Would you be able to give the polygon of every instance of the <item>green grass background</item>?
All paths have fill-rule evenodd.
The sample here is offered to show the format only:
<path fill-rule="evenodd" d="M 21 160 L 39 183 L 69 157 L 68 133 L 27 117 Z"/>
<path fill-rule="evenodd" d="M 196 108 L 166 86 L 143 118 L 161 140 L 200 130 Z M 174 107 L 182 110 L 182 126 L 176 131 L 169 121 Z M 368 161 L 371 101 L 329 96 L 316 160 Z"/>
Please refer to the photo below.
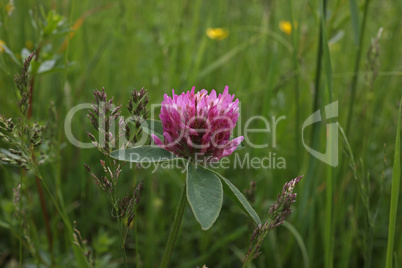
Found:
<path fill-rule="evenodd" d="M 122 260 L 115 220 L 111 215 L 109 200 L 85 171 L 82 162 L 88 163 L 100 173 L 99 159 L 103 156 L 94 149 L 80 149 L 70 144 L 64 135 L 64 120 L 67 112 L 77 104 L 91 102 L 93 89 L 105 87 L 109 97 L 114 96 L 117 104 L 126 105 L 131 89 L 148 88 L 151 103 L 160 103 L 164 93 L 187 91 L 191 88 L 222 91 L 225 85 L 241 100 L 241 125 L 254 115 L 267 117 L 284 115 L 287 119 L 278 123 L 276 149 L 271 146 L 272 134 L 252 133 L 249 139 L 259 144 L 269 142 L 269 148 L 259 149 L 247 148 L 239 152 L 240 156 L 263 157 L 272 152 L 286 159 L 286 169 L 252 169 L 220 170 L 242 191 L 248 188 L 251 180 L 255 181 L 257 188 L 253 205 L 262 219 L 266 219 L 269 206 L 286 182 L 299 175 L 306 175 L 296 189 L 298 199 L 288 223 L 269 235 L 262 248 L 262 254 L 254 263 L 256 267 L 384 267 L 387 247 L 392 170 L 399 101 L 401 97 L 402 51 L 402 1 L 355 1 L 337 0 L 326 3 L 326 20 L 322 20 L 322 1 L 127 1 L 14 1 L 15 9 L 9 17 L 5 10 L 6 1 L 2 0 L 0 8 L 0 37 L 20 60 L 23 48 L 31 41 L 34 48 L 51 46 L 48 51 L 42 52 L 43 59 L 57 58 L 60 63 L 74 63 L 69 68 L 36 77 L 33 101 L 33 119 L 46 122 L 50 102 L 54 102 L 57 112 L 57 136 L 59 151 L 53 162 L 42 166 L 42 172 L 52 192 L 61 191 L 71 221 L 77 221 L 77 226 L 98 267 L 122 266 Z M 184 177 L 179 170 L 160 170 L 153 174 L 148 170 L 134 171 L 126 168 L 119 182 L 121 194 L 132 187 L 135 179 L 144 179 L 145 189 L 136 217 L 138 246 L 136 255 L 134 229 L 130 229 L 127 244 L 127 256 L 131 267 L 139 259 L 142 267 L 157 267 L 161 259 Z M 202 231 L 187 206 L 178 240 L 172 258 L 171 267 L 240 267 L 254 227 L 244 214 L 225 198 L 221 214 L 210 231 Z M 340 166 L 332 169 L 312 157 L 301 144 L 301 124 L 311 113 L 329 103 L 330 98 L 339 102 L 339 124 L 345 129 L 360 180 L 355 179 L 345 143 L 339 139 Z M 9 265 L 19 259 L 19 240 L 15 233 L 19 225 L 14 219 L 13 190 L 20 180 L 20 169 L 0 164 L 0 266 Z M 23 264 L 45 265 L 51 259 L 34 178 L 29 173 L 22 185 L 29 241 L 39 254 L 34 257 L 23 247 Z M 32 25 L 32 17 L 40 18 L 42 9 L 46 12 L 54 10 L 63 17 L 65 25 L 73 25 L 88 10 L 94 11 L 86 16 L 65 50 L 59 51 L 65 37 L 54 38 L 40 44 L 40 34 Z M 0 56 L 0 113 L 10 117 L 18 116 L 12 76 L 21 69 L 4 51 Z M 46 195 L 54 241 L 54 252 L 59 268 L 74 265 L 74 256 L 57 212 Z M 306 142 L 323 152 L 325 148 L 325 123 L 312 135 L 313 126 L 305 129 Z M 89 142 L 85 132 L 92 129 L 83 111 L 74 118 L 72 129 L 75 136 Z M 383 30 L 379 43 L 379 66 L 371 68 L 367 58 L 370 45 L 381 26 Z M 400 203 L 396 221 L 394 262 L 402 264 L 401 207 Z M 230 35 L 222 41 L 208 39 L 205 32 L 208 27 L 225 27 Z M 323 54 L 318 56 L 321 21 L 324 26 L 330 59 Z M 297 26 L 290 36 L 279 29 L 280 20 L 294 21 Z M 351 94 L 357 56 L 361 51 L 354 99 Z M 363 40 L 360 44 L 364 7 L 368 4 Z M 379 73 L 374 82 L 369 79 L 374 71 Z M 368 198 L 366 203 L 358 192 L 362 190 Z M 256 121 L 251 125 L 262 128 L 263 123 Z M 346 129 L 352 107 L 350 128 Z M 317 68 L 318 57 L 323 61 L 321 67 Z M 14 229 L 5 223 L 15 223 Z M 321 76 L 317 87 L 317 75 Z"/>

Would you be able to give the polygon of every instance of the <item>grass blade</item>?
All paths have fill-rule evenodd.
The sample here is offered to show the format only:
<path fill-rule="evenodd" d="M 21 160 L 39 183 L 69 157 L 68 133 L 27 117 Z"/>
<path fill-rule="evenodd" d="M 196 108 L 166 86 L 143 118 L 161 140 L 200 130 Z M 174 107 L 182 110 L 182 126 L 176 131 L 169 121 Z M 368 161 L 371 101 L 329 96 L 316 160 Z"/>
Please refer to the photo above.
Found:
<path fill-rule="evenodd" d="M 285 221 L 283 224 L 283 226 L 287 228 L 292 234 L 296 240 L 298 244 L 302 254 L 303 259 L 304 267 L 310 267 L 310 263 L 309 258 L 305 244 L 301 235 L 297 229 L 291 224 L 289 222 Z"/>
<path fill-rule="evenodd" d="M 370 2 L 370 0 L 365 0 L 365 4 L 362 23 L 359 35 L 359 45 L 357 49 L 357 52 L 354 65 L 354 73 L 351 84 L 351 97 L 349 103 L 349 108 L 347 120 L 346 131 L 346 135 L 348 135 L 350 130 L 354 108 L 357 84 L 358 73 L 360 69 L 360 61 L 363 49 L 362 48 L 362 44 L 364 40 L 364 36 L 366 27 L 366 23 L 368 15 L 368 9 Z"/>
<path fill-rule="evenodd" d="M 356 46 L 359 46 L 359 38 L 360 34 L 359 29 L 359 22 L 358 5 L 356 1 L 357 0 L 349 0 L 349 2 L 351 18 L 354 40 Z"/>
<path fill-rule="evenodd" d="M 400 182 L 401 177 L 400 154 L 400 132 L 401 112 L 402 100 L 401 100 L 399 109 L 397 129 L 395 146 L 394 161 L 392 176 L 391 204 L 390 209 L 389 225 L 388 236 L 388 240 L 386 260 L 386 268 L 392 268 L 392 265 L 395 234 L 395 230 L 397 211 L 399 194 Z"/>
<path fill-rule="evenodd" d="M 325 267 L 329 268 L 333 268 L 333 246 L 334 242 L 333 227 L 333 195 L 334 191 L 333 186 L 333 167 L 328 165 L 326 169 L 326 219 L 324 232 L 325 250 Z M 328 44 L 327 32 L 326 28 L 325 17 L 325 10 L 324 6 L 326 1 L 324 0 L 322 4 L 322 11 L 321 22 L 322 36 L 323 60 L 323 64 L 325 75 L 326 81 L 326 85 L 328 92 L 328 97 L 329 103 L 332 103 L 332 70 L 330 54 Z M 328 142 L 332 143 L 337 141 L 337 137 L 334 137 L 335 133 L 330 129 L 334 126 L 332 124 L 327 126 L 327 136 Z M 334 157 L 333 151 L 333 146 L 329 146 L 328 151 L 329 149 L 329 157 L 332 158 Z M 331 163 L 336 159 L 330 159 Z M 331 110 L 333 107 L 331 104 Z M 334 114 L 334 111 L 331 112 Z"/>

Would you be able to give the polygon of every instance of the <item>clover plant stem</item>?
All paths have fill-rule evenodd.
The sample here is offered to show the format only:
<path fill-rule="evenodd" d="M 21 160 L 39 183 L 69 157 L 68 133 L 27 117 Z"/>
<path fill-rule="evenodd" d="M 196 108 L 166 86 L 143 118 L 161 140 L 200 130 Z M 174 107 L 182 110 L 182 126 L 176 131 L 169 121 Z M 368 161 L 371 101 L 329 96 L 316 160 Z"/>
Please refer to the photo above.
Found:
<path fill-rule="evenodd" d="M 180 198 L 179 204 L 178 204 L 174 218 L 173 224 L 171 229 L 167 243 L 162 261 L 160 267 L 164 268 L 168 267 L 168 265 L 170 258 L 178 233 L 183 216 L 186 204 L 187 199 L 186 192 L 186 184 L 184 184 Z"/>

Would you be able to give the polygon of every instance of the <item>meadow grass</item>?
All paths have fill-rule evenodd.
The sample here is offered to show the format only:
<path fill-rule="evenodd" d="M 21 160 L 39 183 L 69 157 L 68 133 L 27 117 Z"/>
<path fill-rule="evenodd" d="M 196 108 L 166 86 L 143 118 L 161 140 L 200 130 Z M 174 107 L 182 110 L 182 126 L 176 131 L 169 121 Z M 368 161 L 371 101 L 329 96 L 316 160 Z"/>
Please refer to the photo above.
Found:
<path fill-rule="evenodd" d="M 97 267 L 120 267 L 123 263 L 118 232 L 109 201 L 85 171 L 83 162 L 100 171 L 99 159 L 103 156 L 96 149 L 78 149 L 65 138 L 64 121 L 69 110 L 77 104 L 90 102 L 94 88 L 105 88 L 109 97 L 115 96 L 115 103 L 125 105 L 132 89 L 148 88 L 150 103 L 159 104 L 165 93 L 188 91 L 192 88 L 222 91 L 226 84 L 241 102 L 241 126 L 253 115 L 287 117 L 276 128 L 276 148 L 272 143 L 272 133 L 250 133 L 249 137 L 256 144 L 269 143 L 269 148 L 259 149 L 249 146 L 238 152 L 240 156 L 265 157 L 271 152 L 286 159 L 286 169 L 227 169 L 219 171 L 243 192 L 250 187 L 250 180 L 257 182 L 253 206 L 263 220 L 268 216 L 268 209 L 285 183 L 299 175 L 306 175 L 295 190 L 298 194 L 293 213 L 284 226 L 270 233 L 262 248 L 262 253 L 254 262 L 255 267 L 383 267 L 402 262 L 401 219 L 397 172 L 401 165 L 393 159 L 399 149 L 395 142 L 401 93 L 401 21 L 402 3 L 397 1 L 342 0 L 330 1 L 126 1 L 14 1 L 15 8 L 9 16 L 5 7 L 10 1 L 0 0 L 0 38 L 20 61 L 23 48 L 40 49 L 43 60 L 57 59 L 60 69 L 35 76 L 32 117 L 39 122 L 48 121 L 50 101 L 54 103 L 55 117 L 52 121 L 55 125 L 54 141 L 56 150 L 53 161 L 40 167 L 43 179 L 60 207 L 56 208 L 49 195 L 45 195 L 54 247 L 50 250 L 34 175 L 28 172 L 22 177 L 20 169 L 0 164 L 0 266 L 16 262 L 21 257 L 24 264 L 57 264 L 62 268 L 77 261 L 62 217 L 75 224 L 83 239 L 82 248 L 89 249 Z M 159 170 L 154 173 L 144 169 L 125 169 L 119 180 L 121 196 L 143 178 L 145 187 L 142 199 L 126 241 L 127 261 L 130 267 L 157 267 L 161 261 L 185 176 L 178 170 Z M 220 216 L 210 231 L 202 231 L 187 205 L 170 264 L 174 267 L 239 267 L 247 251 L 254 226 L 241 211 L 225 198 Z M 339 109 L 339 166 L 331 167 L 311 156 L 302 145 L 302 125 L 309 115 L 333 101 L 338 101 Z M 0 55 L 0 114 L 15 118 L 18 114 L 13 76 L 21 69 L 5 50 Z M 47 14 L 51 9 L 63 17 L 65 25 L 76 29 L 65 46 L 66 35 L 44 40 L 31 23 L 41 19 L 42 10 Z M 309 146 L 323 152 L 325 148 L 327 121 L 306 128 L 304 136 Z M 72 130 L 75 138 L 89 142 L 86 132 L 92 128 L 84 111 L 74 117 Z M 16 220 L 13 192 L 20 180 L 24 221 Z M 208 27 L 223 27 L 229 31 L 228 37 L 220 41 L 210 39 L 205 33 Z M 291 33 L 280 31 L 280 21 L 289 21 L 292 27 Z M 264 129 L 263 121 L 254 121 L 251 126 Z"/>

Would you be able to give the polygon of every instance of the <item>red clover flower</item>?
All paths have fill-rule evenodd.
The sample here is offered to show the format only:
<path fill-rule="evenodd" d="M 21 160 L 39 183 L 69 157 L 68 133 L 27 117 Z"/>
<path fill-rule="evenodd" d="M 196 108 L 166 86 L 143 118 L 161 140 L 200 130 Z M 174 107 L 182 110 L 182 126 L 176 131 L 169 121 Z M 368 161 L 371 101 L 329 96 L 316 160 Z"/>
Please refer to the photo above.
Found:
<path fill-rule="evenodd" d="M 172 98 L 165 93 L 161 111 L 160 118 L 162 122 L 164 140 L 163 142 L 155 135 L 151 136 L 156 145 L 182 157 L 203 160 L 207 162 L 216 161 L 231 154 L 243 140 L 243 136 L 230 140 L 232 132 L 235 126 L 239 116 L 239 99 L 234 100 L 235 95 L 230 95 L 226 86 L 223 93 L 218 95 L 214 89 L 210 94 L 204 89 L 196 93 L 194 87 L 189 91 L 180 95 L 176 95 L 172 89 Z"/>

